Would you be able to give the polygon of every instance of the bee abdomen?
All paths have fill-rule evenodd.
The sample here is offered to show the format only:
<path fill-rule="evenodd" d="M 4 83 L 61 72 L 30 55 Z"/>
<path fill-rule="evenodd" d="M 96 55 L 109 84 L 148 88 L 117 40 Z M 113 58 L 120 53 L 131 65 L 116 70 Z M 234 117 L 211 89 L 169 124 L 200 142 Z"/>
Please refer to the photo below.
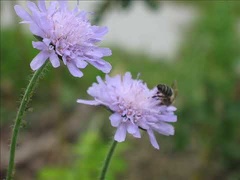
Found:
<path fill-rule="evenodd" d="M 164 84 L 159 84 L 158 86 L 157 84 L 158 91 L 163 94 L 167 96 L 172 96 L 173 94 L 172 88 L 171 88 L 168 86 Z"/>

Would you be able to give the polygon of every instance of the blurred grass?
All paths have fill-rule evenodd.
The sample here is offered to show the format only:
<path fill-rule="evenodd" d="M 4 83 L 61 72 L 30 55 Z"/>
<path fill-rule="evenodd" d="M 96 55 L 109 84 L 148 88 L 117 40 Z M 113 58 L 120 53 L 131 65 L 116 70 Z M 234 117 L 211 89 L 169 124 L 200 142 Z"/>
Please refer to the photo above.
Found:
<path fill-rule="evenodd" d="M 99 126 L 100 122 L 98 116 L 94 121 L 92 121 L 87 131 L 82 135 L 77 143 L 74 147 L 71 153 L 73 154 L 74 161 L 67 166 L 62 167 L 45 167 L 39 172 L 38 179 L 41 180 L 45 180 L 62 179 L 67 180 L 82 179 L 86 180 L 97 179 L 101 170 L 101 167 L 105 158 L 107 152 L 110 145 L 106 145 L 99 132 L 100 131 Z M 126 163 L 121 156 L 127 147 L 127 143 L 122 145 L 117 149 L 111 162 L 111 166 L 109 167 L 109 171 L 105 177 L 109 180 L 114 180 L 117 175 L 123 173 L 127 167 Z"/>

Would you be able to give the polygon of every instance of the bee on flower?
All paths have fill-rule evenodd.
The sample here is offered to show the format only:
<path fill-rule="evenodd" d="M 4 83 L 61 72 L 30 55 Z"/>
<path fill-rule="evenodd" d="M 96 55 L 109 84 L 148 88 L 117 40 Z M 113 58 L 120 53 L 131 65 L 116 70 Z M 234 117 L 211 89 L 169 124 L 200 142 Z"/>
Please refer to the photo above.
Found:
<path fill-rule="evenodd" d="M 109 118 L 112 126 L 117 128 L 114 138 L 116 141 L 121 142 L 125 140 L 127 132 L 137 138 L 141 138 L 140 130 L 142 129 L 148 133 L 150 141 L 154 148 L 159 149 L 159 146 L 154 134 L 154 131 L 167 136 L 174 135 L 174 127 L 168 123 L 177 122 L 177 116 L 173 113 L 177 109 L 172 105 L 167 105 L 160 103 L 161 99 L 156 99 L 155 96 L 159 90 L 156 86 L 152 89 L 149 89 L 146 84 L 142 80 L 136 79 L 132 79 L 132 75 L 128 72 L 122 77 L 118 75 L 111 77 L 107 74 L 104 80 L 97 76 L 97 83 L 93 83 L 91 87 L 87 90 L 88 94 L 94 98 L 94 100 L 88 100 L 78 99 L 76 102 L 89 105 L 102 105 L 109 109 L 113 113 Z"/>

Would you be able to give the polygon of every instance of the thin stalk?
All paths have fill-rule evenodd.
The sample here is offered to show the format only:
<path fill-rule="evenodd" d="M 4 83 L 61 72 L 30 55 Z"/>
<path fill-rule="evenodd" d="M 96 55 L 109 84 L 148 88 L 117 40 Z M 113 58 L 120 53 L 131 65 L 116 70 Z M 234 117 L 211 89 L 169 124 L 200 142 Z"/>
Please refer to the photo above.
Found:
<path fill-rule="evenodd" d="M 13 178 L 14 170 L 14 163 L 16 147 L 19 130 L 21 128 L 21 124 L 23 116 L 28 106 L 28 104 L 30 100 L 37 83 L 48 63 L 48 60 L 42 67 L 33 74 L 27 87 L 25 91 L 19 107 L 16 117 L 14 125 L 11 139 L 10 150 L 10 156 L 9 160 L 7 176 L 6 180 L 10 180 Z"/>
<path fill-rule="evenodd" d="M 117 140 L 116 142 L 115 139 L 110 147 L 109 151 L 104 162 L 100 176 L 99 180 L 100 179 L 101 180 L 105 180 L 105 176 L 107 172 L 111 159 L 117 144 Z"/>

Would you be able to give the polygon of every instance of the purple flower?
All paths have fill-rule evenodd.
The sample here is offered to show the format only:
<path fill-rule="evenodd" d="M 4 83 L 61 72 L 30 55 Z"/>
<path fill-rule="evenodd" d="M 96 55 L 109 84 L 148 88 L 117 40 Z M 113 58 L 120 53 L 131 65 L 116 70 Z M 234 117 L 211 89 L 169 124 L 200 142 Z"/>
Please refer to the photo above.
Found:
<path fill-rule="evenodd" d="M 116 141 L 121 142 L 125 140 L 127 132 L 137 138 L 141 138 L 140 129 L 147 131 L 150 139 L 151 144 L 157 149 L 159 149 L 159 146 L 157 142 L 153 131 L 157 132 L 164 135 L 174 135 L 174 127 L 168 123 L 177 121 L 177 116 L 173 114 L 176 109 L 174 106 L 170 106 L 160 105 L 160 100 L 154 97 L 158 91 L 156 87 L 152 89 L 148 89 L 147 85 L 138 79 L 132 79 L 132 75 L 128 72 L 122 77 L 118 75 L 114 77 L 109 77 L 107 74 L 104 82 L 99 76 L 97 79 L 98 83 L 94 83 L 88 90 L 88 94 L 92 96 L 95 100 L 86 100 L 78 99 L 76 102 L 91 105 L 102 105 L 106 107 L 113 113 L 110 117 L 111 125 L 117 128 L 114 138 Z"/>
<path fill-rule="evenodd" d="M 98 69 L 105 73 L 109 73 L 112 68 L 110 64 L 102 59 L 105 56 L 110 56 L 112 51 L 108 48 L 102 48 L 97 46 L 96 43 L 100 42 L 108 31 L 107 27 L 92 26 L 87 17 L 88 13 L 83 11 L 79 11 L 77 7 L 71 11 L 67 9 L 67 2 L 65 1 L 51 2 L 48 8 L 46 6 L 44 0 L 38 0 L 38 6 L 32 2 L 27 2 L 31 15 L 20 6 L 16 4 L 14 8 L 18 16 L 23 19 L 22 23 L 26 23 L 30 24 L 30 31 L 36 36 L 39 41 L 37 42 L 33 42 L 33 47 L 41 51 L 32 61 L 30 65 L 33 70 L 39 69 L 45 62 L 49 58 L 52 65 L 55 68 L 60 66 L 59 58 L 63 60 L 63 62 L 68 68 L 71 74 L 76 77 L 82 77 L 83 73 L 79 69 L 85 68 L 90 63 Z"/>

